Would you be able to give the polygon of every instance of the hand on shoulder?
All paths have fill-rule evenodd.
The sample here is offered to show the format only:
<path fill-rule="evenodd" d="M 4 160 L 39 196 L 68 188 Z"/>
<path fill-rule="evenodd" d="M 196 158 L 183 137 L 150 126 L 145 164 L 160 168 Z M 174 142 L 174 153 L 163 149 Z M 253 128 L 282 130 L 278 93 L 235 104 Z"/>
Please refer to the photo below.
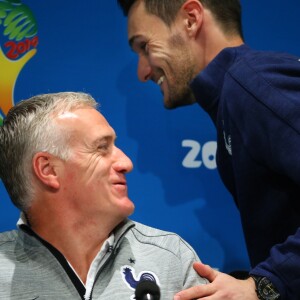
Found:
<path fill-rule="evenodd" d="M 210 283 L 206 285 L 202 285 L 196 286 L 180 292 L 175 295 L 174 300 L 188 300 L 205 298 L 207 300 L 211 299 L 216 300 L 258 300 L 255 290 L 255 283 L 253 279 L 249 278 L 245 280 L 240 280 L 233 277 L 227 274 L 214 270 L 209 266 L 198 262 L 194 264 L 194 268 L 200 276 L 208 279 Z"/>

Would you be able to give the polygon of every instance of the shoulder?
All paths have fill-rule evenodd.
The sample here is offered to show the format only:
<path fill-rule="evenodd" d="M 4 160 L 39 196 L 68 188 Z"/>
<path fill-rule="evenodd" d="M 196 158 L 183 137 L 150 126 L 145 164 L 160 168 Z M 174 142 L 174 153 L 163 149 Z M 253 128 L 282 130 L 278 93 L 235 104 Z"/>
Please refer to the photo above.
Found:
<path fill-rule="evenodd" d="M 138 222 L 134 222 L 135 226 L 131 230 L 134 238 L 138 243 L 142 244 L 146 244 L 151 245 L 174 253 L 172 254 L 179 255 L 180 251 L 181 253 L 186 251 L 190 252 L 194 252 L 191 246 L 183 239 L 177 234 L 172 232 L 166 231 L 149 226 L 142 224 Z"/>
<path fill-rule="evenodd" d="M 222 89 L 223 102 L 226 107 L 231 118 L 235 119 L 235 123 L 253 126 L 252 119 L 264 123 L 269 120 L 275 121 L 279 124 L 286 124 L 296 132 L 300 131 L 299 123 L 300 105 L 300 58 L 287 53 L 280 52 L 260 51 L 253 50 L 245 46 L 239 49 L 235 49 L 236 53 L 235 60 L 227 70 L 227 72 Z M 243 120 L 247 116 L 252 120 Z"/>
<path fill-rule="evenodd" d="M 0 250 L 6 246 L 7 245 L 14 244 L 16 241 L 18 234 L 17 235 L 17 230 L 11 230 L 13 231 L 8 231 L 0 233 Z"/>
<path fill-rule="evenodd" d="M 166 231 L 159 229 L 137 222 L 134 221 L 135 226 L 131 229 L 137 234 L 141 236 L 141 237 L 144 236 L 148 238 L 162 238 L 167 237 L 176 238 L 176 239 L 180 238 L 179 235 L 176 234 L 172 232 Z"/>
<path fill-rule="evenodd" d="M 14 231 L 9 231 L 1 233 L 0 234 L 0 278 L 1 276 L 1 279 L 3 274 L 7 274 L 13 270 L 14 268 L 16 257 L 16 250 L 17 238 L 18 234 L 16 230 L 12 230 Z"/>
<path fill-rule="evenodd" d="M 244 86 L 248 90 L 255 91 L 254 95 L 258 94 L 259 87 L 270 89 L 272 88 L 281 90 L 281 94 L 286 96 L 290 95 L 289 91 L 296 92 L 300 92 L 299 84 L 300 82 L 300 57 L 285 52 L 265 51 L 257 51 L 245 46 L 244 48 L 239 48 L 235 49 L 234 62 L 228 70 L 228 74 L 235 80 Z"/>
<path fill-rule="evenodd" d="M 250 67 L 259 69 L 263 69 L 267 66 L 272 67 L 276 69 L 281 66 L 282 67 L 286 66 L 295 68 L 300 70 L 300 60 L 299 62 L 300 57 L 289 53 L 277 51 L 272 51 L 256 50 L 252 49 L 246 45 L 239 46 L 241 47 L 230 48 L 224 49 L 224 53 L 229 53 L 226 55 L 230 55 L 235 63 L 248 63 Z"/>

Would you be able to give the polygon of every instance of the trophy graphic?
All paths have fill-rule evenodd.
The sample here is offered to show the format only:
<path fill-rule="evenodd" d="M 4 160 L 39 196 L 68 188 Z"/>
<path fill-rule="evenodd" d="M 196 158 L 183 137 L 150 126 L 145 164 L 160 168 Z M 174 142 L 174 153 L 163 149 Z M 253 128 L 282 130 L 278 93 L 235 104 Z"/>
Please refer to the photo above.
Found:
<path fill-rule="evenodd" d="M 24 66 L 35 54 L 37 50 L 38 41 L 37 30 L 37 24 L 33 14 L 29 8 L 29 7 L 16 0 L 0 0 L 0 125 L 2 124 L 3 118 L 14 104 L 14 87 L 19 74 Z"/>

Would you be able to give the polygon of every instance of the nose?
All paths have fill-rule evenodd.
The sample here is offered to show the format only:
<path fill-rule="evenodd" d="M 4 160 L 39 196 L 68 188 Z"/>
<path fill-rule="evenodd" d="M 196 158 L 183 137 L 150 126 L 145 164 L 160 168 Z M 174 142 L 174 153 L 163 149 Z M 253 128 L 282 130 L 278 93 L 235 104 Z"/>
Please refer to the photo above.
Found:
<path fill-rule="evenodd" d="M 139 55 L 138 68 L 137 70 L 138 78 L 141 82 L 145 82 L 151 79 L 152 72 L 152 68 L 149 63 L 147 57 L 141 55 L 140 57 Z"/>
<path fill-rule="evenodd" d="M 115 151 L 115 161 L 113 165 L 114 169 L 118 172 L 125 173 L 131 172 L 133 168 L 133 164 L 131 160 L 122 150 L 115 146 L 114 153 Z"/>

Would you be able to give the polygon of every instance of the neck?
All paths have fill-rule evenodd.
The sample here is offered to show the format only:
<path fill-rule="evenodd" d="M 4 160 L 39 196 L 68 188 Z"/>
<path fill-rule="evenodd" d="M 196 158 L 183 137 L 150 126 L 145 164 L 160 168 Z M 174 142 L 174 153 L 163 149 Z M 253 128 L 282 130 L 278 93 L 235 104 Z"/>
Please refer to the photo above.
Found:
<path fill-rule="evenodd" d="M 205 9 L 205 21 L 199 34 L 197 38 L 198 40 L 198 45 L 196 51 L 200 60 L 198 64 L 200 68 L 199 72 L 203 70 L 223 49 L 230 47 L 236 47 L 242 45 L 244 42 L 242 38 L 237 34 L 228 34 L 224 33 L 220 27 L 216 22 L 209 11 Z"/>
<path fill-rule="evenodd" d="M 205 65 L 207 65 L 224 49 L 230 47 L 236 47 L 241 45 L 244 43 L 242 39 L 240 37 L 226 36 L 221 35 L 217 40 L 216 38 L 210 42 L 208 40 L 208 45 L 209 45 L 205 50 L 204 55 L 206 62 L 205 60 Z"/>
<path fill-rule="evenodd" d="M 30 224 L 33 231 L 61 252 L 72 266 L 80 278 L 85 283 L 90 266 L 105 241 L 109 236 L 111 232 L 117 224 L 106 224 L 102 221 L 100 224 L 99 220 L 99 216 L 96 221 L 91 218 L 84 218 L 79 215 L 73 216 L 69 213 L 65 213 L 60 214 L 57 210 L 53 212 L 49 207 L 46 210 L 46 215 L 39 207 L 39 212 L 31 212 L 29 216 L 36 216 L 30 218 Z"/>

